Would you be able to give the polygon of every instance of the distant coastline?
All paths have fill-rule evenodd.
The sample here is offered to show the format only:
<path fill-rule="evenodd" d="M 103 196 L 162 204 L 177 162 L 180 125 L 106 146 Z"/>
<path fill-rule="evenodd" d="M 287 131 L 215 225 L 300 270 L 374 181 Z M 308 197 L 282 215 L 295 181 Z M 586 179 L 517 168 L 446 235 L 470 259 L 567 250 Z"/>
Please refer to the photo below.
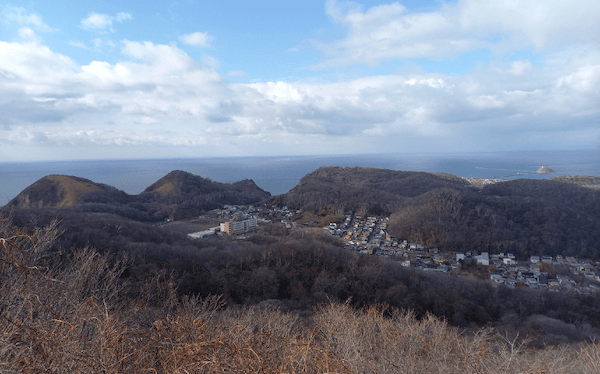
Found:
<path fill-rule="evenodd" d="M 579 151 L 520 151 L 488 153 L 434 154 L 375 154 L 367 155 L 251 157 L 127 160 L 62 161 L 14 163 L 0 163 L 0 206 L 4 205 L 32 183 L 49 174 L 71 175 L 110 185 L 131 194 L 137 194 L 164 175 L 173 170 L 183 170 L 218 182 L 231 183 L 245 179 L 252 179 L 258 186 L 274 195 L 285 193 L 295 186 L 303 176 L 322 166 L 334 165 L 344 167 L 365 166 L 396 170 L 434 172 L 442 172 L 466 178 L 509 180 L 522 178 L 543 179 L 561 175 L 570 176 L 578 175 L 600 176 L 600 150 L 583 150 Z M 552 168 L 556 174 L 535 174 L 542 165 Z"/>

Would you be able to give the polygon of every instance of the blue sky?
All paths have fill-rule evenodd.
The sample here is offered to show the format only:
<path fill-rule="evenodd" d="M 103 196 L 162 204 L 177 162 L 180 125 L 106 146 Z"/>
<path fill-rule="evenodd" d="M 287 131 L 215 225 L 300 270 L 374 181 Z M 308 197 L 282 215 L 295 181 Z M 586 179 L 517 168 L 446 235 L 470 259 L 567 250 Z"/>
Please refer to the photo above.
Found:
<path fill-rule="evenodd" d="M 427 152 L 472 152 L 532 149 L 566 149 L 599 148 L 600 132 L 600 2 L 588 0 L 556 1 L 487 1 L 483 0 L 383 2 L 379 1 L 345 2 L 335 0 L 294 2 L 266 1 L 249 2 L 227 1 L 95 1 L 89 5 L 65 1 L 28 1 L 7 1 L 0 5 L 0 161 L 119 158 L 139 158 Z"/>

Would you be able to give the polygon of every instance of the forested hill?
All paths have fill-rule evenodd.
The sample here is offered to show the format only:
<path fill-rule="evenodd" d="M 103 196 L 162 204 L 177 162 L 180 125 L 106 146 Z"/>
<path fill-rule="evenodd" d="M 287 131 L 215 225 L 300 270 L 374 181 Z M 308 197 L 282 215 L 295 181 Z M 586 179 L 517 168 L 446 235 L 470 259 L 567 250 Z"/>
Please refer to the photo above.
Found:
<path fill-rule="evenodd" d="M 215 182 L 205 178 L 182 171 L 177 170 L 168 174 L 142 192 L 140 196 L 144 201 L 148 201 L 151 205 L 176 218 L 192 217 L 198 215 L 199 211 L 220 208 L 225 204 L 232 205 L 245 205 L 269 201 L 271 194 L 261 189 L 251 180 L 243 180 L 232 184 Z"/>
<path fill-rule="evenodd" d="M 58 175 L 49 175 L 42 178 L 26 188 L 16 197 L 7 204 L 7 207 L 14 208 L 32 208 L 55 207 L 71 207 L 83 203 L 87 200 L 93 200 L 95 196 L 101 195 L 105 203 L 126 202 L 130 201 L 131 197 L 124 192 L 108 185 L 96 183 L 87 179 L 72 176 Z"/>
<path fill-rule="evenodd" d="M 406 172 L 368 168 L 351 168 L 325 167 L 305 176 L 296 187 L 286 194 L 277 196 L 275 201 L 295 209 L 311 210 L 317 213 L 341 213 L 351 210 L 366 214 L 390 215 L 388 230 L 399 238 L 447 250 L 465 251 L 470 250 L 487 251 L 493 253 L 510 252 L 523 256 L 531 254 L 549 254 L 578 255 L 590 258 L 600 258 L 600 190 L 594 187 L 600 185 L 600 178 L 588 177 L 559 177 L 548 180 L 536 180 L 522 179 L 491 184 L 480 189 L 472 187 L 464 180 L 450 175 L 415 172 Z"/>
<path fill-rule="evenodd" d="M 447 174 L 437 174 L 421 172 L 397 171 L 367 167 L 344 168 L 331 166 L 320 168 L 302 178 L 297 186 L 285 194 L 277 196 L 275 202 L 298 209 L 318 211 L 323 209 L 337 211 L 352 210 L 368 214 L 390 214 L 402 207 L 407 199 L 419 196 L 427 192 L 442 188 L 449 188 L 460 191 L 471 188 L 467 182 L 460 178 Z"/>
<path fill-rule="evenodd" d="M 145 196 L 154 194 L 156 199 L 165 201 L 168 200 L 186 201 L 198 196 L 216 195 L 215 200 L 227 200 L 231 204 L 250 204 L 261 200 L 270 197 L 271 194 L 261 189 L 251 180 L 244 180 L 236 182 L 232 184 L 215 182 L 205 178 L 182 171 L 176 170 L 171 172 L 144 190 L 141 194 Z"/>
<path fill-rule="evenodd" d="M 113 187 L 77 177 L 60 175 L 49 175 L 35 182 L 24 190 L 4 207 L 5 210 L 24 209 L 59 208 L 80 212 L 101 212 L 114 214 L 140 221 L 155 221 L 170 217 L 176 219 L 185 218 L 199 215 L 204 211 L 221 207 L 225 204 L 251 204 L 267 201 L 271 194 L 261 189 L 250 179 L 231 184 L 215 182 L 183 171 L 173 171 L 137 195 L 130 195 Z"/>

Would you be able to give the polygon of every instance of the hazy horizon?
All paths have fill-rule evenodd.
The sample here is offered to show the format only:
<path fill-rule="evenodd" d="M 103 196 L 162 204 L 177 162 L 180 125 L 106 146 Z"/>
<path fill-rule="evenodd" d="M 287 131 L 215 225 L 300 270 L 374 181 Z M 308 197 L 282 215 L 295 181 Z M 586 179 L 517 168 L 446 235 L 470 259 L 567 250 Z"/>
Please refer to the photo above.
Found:
<path fill-rule="evenodd" d="M 574 151 L 528 151 L 439 154 L 433 153 L 395 154 L 289 156 L 231 157 L 152 159 L 53 161 L 31 162 L 0 162 L 0 205 L 4 205 L 29 185 L 49 174 L 71 175 L 114 186 L 130 194 L 137 194 L 173 170 L 183 170 L 218 182 L 231 183 L 245 179 L 252 179 L 261 188 L 275 195 L 287 192 L 296 185 L 303 176 L 322 166 L 337 166 L 344 167 L 365 166 L 407 171 L 443 172 L 465 177 L 512 179 L 523 178 L 544 179 L 559 175 L 583 175 L 600 177 L 600 151 L 592 150 Z M 556 174 L 539 175 L 534 173 L 541 165 L 555 169 Z"/>

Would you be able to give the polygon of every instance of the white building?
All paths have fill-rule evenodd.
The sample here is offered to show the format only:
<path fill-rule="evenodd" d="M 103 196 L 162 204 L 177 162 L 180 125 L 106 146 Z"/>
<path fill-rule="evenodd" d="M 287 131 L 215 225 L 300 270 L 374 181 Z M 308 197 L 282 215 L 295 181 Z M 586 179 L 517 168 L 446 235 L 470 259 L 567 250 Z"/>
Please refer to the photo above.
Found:
<path fill-rule="evenodd" d="M 229 235 L 238 235 L 243 234 L 247 232 L 255 230 L 257 226 L 257 222 L 256 218 L 250 218 L 250 219 L 235 221 L 231 221 L 225 222 L 220 224 L 220 231 Z"/>
<path fill-rule="evenodd" d="M 489 257 L 487 253 L 486 253 L 476 257 L 477 263 L 485 266 L 489 266 Z"/>

